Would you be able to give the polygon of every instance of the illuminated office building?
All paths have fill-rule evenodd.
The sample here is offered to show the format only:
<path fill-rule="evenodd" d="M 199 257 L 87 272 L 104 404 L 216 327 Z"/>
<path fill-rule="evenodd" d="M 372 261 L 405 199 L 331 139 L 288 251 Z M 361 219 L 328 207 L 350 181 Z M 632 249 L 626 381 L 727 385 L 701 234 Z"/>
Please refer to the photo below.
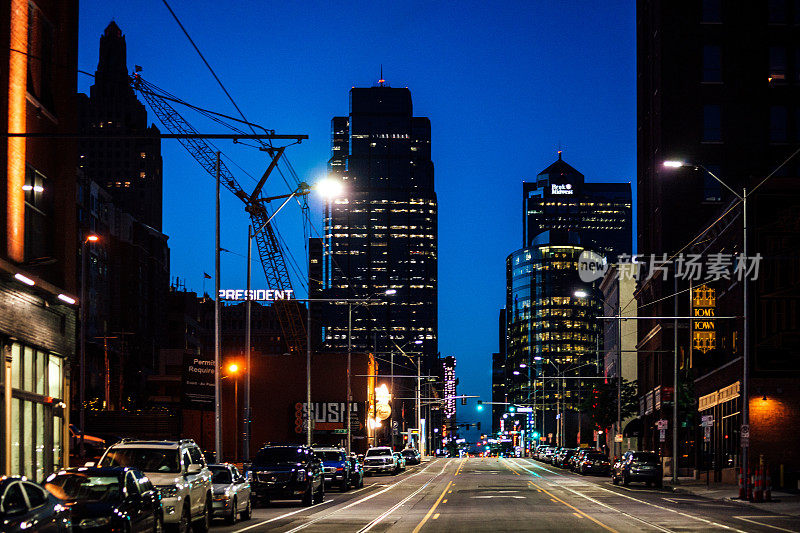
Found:
<path fill-rule="evenodd" d="M 430 156 L 430 122 L 428 118 L 413 116 L 411 93 L 407 88 L 390 88 L 382 79 L 376 87 L 350 89 L 350 115 L 332 118 L 332 156 L 329 162 L 329 172 L 344 183 L 344 195 L 326 204 L 324 214 L 325 235 L 322 250 L 322 289 L 314 294 L 327 298 L 382 298 L 386 303 L 352 306 L 352 347 L 354 351 L 397 352 L 417 352 L 421 354 L 424 369 L 433 370 L 437 357 L 437 199 L 434 189 L 433 166 Z M 345 351 L 348 343 L 348 305 L 326 305 L 321 317 L 323 342 L 326 350 Z M 397 291 L 392 297 L 383 296 L 387 290 Z"/>

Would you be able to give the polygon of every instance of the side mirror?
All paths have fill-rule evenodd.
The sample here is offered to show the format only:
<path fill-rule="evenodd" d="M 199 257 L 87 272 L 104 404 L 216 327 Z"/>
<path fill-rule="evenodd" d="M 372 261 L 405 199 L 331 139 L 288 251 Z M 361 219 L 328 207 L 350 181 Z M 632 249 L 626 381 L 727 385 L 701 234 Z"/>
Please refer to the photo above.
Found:
<path fill-rule="evenodd" d="M 195 463 L 191 463 L 186 469 L 186 473 L 191 475 L 200 473 L 202 469 L 202 465 Z"/>

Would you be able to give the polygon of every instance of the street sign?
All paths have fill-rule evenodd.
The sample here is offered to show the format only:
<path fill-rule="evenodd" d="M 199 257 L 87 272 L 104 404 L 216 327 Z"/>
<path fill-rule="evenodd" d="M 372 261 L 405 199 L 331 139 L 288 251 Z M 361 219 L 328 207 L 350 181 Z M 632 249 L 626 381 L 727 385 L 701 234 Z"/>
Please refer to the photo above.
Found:
<path fill-rule="evenodd" d="M 664 419 L 663 419 L 656 421 L 656 426 L 659 430 L 663 431 L 667 429 L 668 427 L 668 420 Z"/>
<path fill-rule="evenodd" d="M 709 426 L 704 426 L 704 442 L 710 442 L 711 431 L 711 427 Z"/>
<path fill-rule="evenodd" d="M 621 433 L 616 433 L 614 441 L 617 442 L 623 442 L 623 434 Z"/>
<path fill-rule="evenodd" d="M 714 418 L 713 420 L 713 415 L 703 415 L 701 419 L 701 427 L 707 428 L 713 426 Z"/>
<path fill-rule="evenodd" d="M 660 429 L 659 432 L 659 438 L 660 442 L 665 442 L 666 440 L 666 430 L 664 429 Z"/>
<path fill-rule="evenodd" d="M 743 424 L 741 427 L 740 437 L 744 439 L 749 439 L 750 433 L 750 428 L 748 424 Z"/>

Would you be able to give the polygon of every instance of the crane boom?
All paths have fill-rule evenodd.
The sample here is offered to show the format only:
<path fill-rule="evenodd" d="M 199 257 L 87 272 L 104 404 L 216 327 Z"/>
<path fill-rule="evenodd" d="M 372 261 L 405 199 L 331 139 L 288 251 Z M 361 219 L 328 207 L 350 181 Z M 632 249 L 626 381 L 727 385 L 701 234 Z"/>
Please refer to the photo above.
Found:
<path fill-rule="evenodd" d="M 272 223 L 265 224 L 270 215 L 265 205 L 255 197 L 259 191 L 252 195 L 247 194 L 224 163 L 220 162 L 220 183 L 243 202 L 246 210 L 249 214 L 254 228 L 264 228 L 256 236 L 256 242 L 268 287 L 280 290 L 292 290 L 292 284 L 282 247 Z M 165 128 L 172 133 L 183 134 L 199 132 L 169 103 L 170 99 L 156 87 L 135 74 L 132 78 L 133 89 L 138 90 Z M 273 303 L 283 335 L 290 353 L 302 353 L 306 348 L 306 332 L 299 303 L 292 300 L 287 301 L 277 301 Z M 204 138 L 178 138 L 181 144 L 206 172 L 216 179 L 216 152 Z M 276 149 L 270 171 L 284 151 Z"/>

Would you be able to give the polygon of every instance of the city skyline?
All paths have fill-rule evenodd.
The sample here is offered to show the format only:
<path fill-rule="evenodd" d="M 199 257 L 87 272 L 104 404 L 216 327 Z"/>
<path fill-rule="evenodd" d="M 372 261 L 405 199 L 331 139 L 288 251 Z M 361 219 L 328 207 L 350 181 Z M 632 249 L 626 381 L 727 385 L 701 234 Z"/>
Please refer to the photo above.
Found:
<path fill-rule="evenodd" d="M 590 178 L 632 182 L 635 168 L 634 95 L 633 7 L 620 2 L 611 6 L 570 5 L 539 7 L 521 5 L 496 13 L 477 3 L 458 15 L 443 7 L 419 7 L 425 15 L 413 18 L 409 10 L 396 5 L 386 12 L 375 7 L 311 12 L 284 5 L 269 15 L 236 5 L 223 8 L 212 3 L 188 4 L 178 2 L 173 8 L 248 118 L 283 133 L 310 134 L 310 139 L 286 151 L 301 177 L 310 182 L 324 174 L 330 153 L 330 117 L 342 112 L 341 94 L 354 86 L 370 87 L 378 82 L 381 64 L 389 86 L 408 87 L 415 95 L 415 113 L 431 118 L 438 193 L 441 198 L 439 282 L 440 298 L 440 352 L 459 357 L 460 390 L 471 390 L 489 399 L 491 354 L 497 348 L 496 311 L 502 304 L 505 256 L 522 240 L 519 225 L 519 185 L 552 162 L 558 149 Z M 113 18 L 127 37 L 129 67 L 141 65 L 143 77 L 193 103 L 230 114 L 236 113 L 165 8 L 155 1 L 149 9 L 91 1 L 81 7 L 79 69 L 95 72 L 97 39 Z M 164 232 L 170 236 L 172 276 L 180 276 L 191 289 L 202 290 L 202 273 L 213 268 L 213 183 L 173 140 L 162 143 L 164 162 Z M 240 255 L 222 254 L 222 286 L 244 287 L 247 218 L 235 197 L 223 195 L 223 247 Z M 300 265 L 305 265 L 301 217 L 296 205 L 283 211 L 276 220 Z M 256 20 L 274 20 L 271 42 L 248 44 L 248 53 L 230 55 L 216 35 L 220 32 L 241 38 L 264 30 Z M 267 166 L 266 158 L 251 148 L 219 145 L 256 178 Z M 483 34 L 483 43 L 468 43 L 457 51 L 448 47 L 463 34 Z M 338 30 L 357 12 L 363 23 L 352 35 Z M 406 35 L 409 24 L 419 24 L 419 40 L 413 46 Z M 271 178 L 267 188 L 278 194 L 287 192 L 282 180 Z M 321 220 L 321 203 L 312 197 L 312 220 Z M 459 417 L 474 418 L 473 403 L 459 409 Z M 197 119 L 200 131 L 219 131 L 215 125 Z M 85 92 L 92 79 L 80 74 L 78 89 Z M 334 56 L 327 47 L 333 40 L 342 44 Z M 470 255 L 480 250 L 486 261 L 470 261 Z M 268 44 L 296 43 L 275 52 Z M 475 324 L 469 335 L 463 333 L 463 323 Z M 291 35 L 282 27 L 287 24 L 297 28 Z M 161 54 L 167 42 L 173 53 Z M 241 180 L 253 183 L 234 167 Z M 552 83 L 553 72 L 558 72 L 559 83 Z"/>

